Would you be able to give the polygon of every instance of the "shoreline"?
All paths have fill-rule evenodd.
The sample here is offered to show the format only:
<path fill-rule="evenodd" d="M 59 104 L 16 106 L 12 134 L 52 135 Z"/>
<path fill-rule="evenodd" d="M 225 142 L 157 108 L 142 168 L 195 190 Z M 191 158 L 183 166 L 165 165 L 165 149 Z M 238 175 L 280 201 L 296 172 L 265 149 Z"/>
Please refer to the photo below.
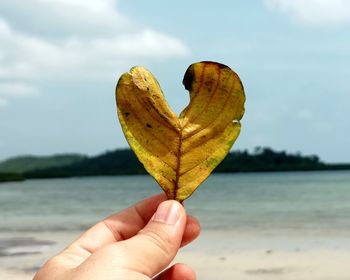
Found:
<path fill-rule="evenodd" d="M 175 262 L 185 262 L 195 269 L 198 279 L 204 280 L 217 279 L 217 272 L 220 271 L 220 280 L 238 279 L 243 280 L 247 279 L 258 280 L 270 279 L 301 280 L 323 280 L 327 279 L 338 280 L 348 279 L 350 271 L 346 260 L 350 259 L 350 241 L 344 237 L 332 235 L 317 238 L 298 236 L 273 235 L 263 236 L 248 234 L 236 233 L 232 231 L 226 231 L 204 230 L 199 239 L 179 252 Z M 81 234 L 75 231 L 66 232 L 23 233 L 0 233 L 0 260 L 2 264 L 0 268 L 0 279 L 28 280 L 33 278 L 36 270 L 51 256 L 55 255 Z"/>

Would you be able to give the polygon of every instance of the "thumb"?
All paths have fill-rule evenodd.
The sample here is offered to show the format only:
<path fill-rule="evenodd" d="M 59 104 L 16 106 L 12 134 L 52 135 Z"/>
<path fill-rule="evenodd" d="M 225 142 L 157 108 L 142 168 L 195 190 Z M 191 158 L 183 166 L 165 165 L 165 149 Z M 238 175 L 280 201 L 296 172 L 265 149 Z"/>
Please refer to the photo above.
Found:
<path fill-rule="evenodd" d="M 137 235 L 125 241 L 119 242 L 115 245 L 121 250 L 123 257 L 122 262 L 126 262 L 122 266 L 143 274 L 149 277 L 153 277 L 154 276 L 166 268 L 174 258 L 180 247 L 186 223 L 186 213 L 184 207 L 178 202 L 173 200 L 169 200 L 161 203 L 153 216 L 144 229 L 140 231 Z"/>

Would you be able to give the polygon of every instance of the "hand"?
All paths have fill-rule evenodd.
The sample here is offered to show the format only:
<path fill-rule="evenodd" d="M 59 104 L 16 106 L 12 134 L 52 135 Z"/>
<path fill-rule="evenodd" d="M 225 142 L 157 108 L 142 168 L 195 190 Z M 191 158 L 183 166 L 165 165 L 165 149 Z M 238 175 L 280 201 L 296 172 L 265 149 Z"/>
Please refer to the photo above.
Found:
<path fill-rule="evenodd" d="M 165 201 L 166 197 L 162 195 L 157 195 L 144 200 L 121 212 L 113 215 L 98 223 L 83 234 L 74 242 L 59 254 L 48 261 L 37 273 L 33 280 L 87 280 L 91 279 L 106 280 L 147 280 L 151 279 L 164 280 L 192 280 L 196 278 L 194 272 L 187 266 L 183 264 L 177 264 L 163 271 L 175 257 L 180 247 L 185 245 L 192 241 L 199 235 L 200 227 L 196 219 L 186 215 L 184 207 L 180 203 L 171 200 Z"/>

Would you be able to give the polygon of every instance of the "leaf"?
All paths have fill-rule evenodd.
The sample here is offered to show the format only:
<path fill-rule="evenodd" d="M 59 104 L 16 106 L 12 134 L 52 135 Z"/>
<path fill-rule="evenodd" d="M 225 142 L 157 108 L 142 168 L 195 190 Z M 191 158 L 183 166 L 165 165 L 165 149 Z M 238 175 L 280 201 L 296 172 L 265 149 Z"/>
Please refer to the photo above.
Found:
<path fill-rule="evenodd" d="M 243 117 L 245 97 L 243 86 L 237 74 L 227 66 L 214 62 L 201 62 L 190 65 L 185 74 L 183 81 L 184 86 L 190 93 L 190 103 L 178 117 L 170 108 L 155 77 L 143 67 L 133 67 L 129 73 L 124 73 L 119 80 L 116 89 L 117 109 L 120 122 L 127 141 L 145 168 L 155 179 L 170 199 L 182 201 L 189 197 L 204 180 L 209 176 L 212 171 L 224 158 L 229 151 L 240 132 L 241 126 L 239 120 Z"/>

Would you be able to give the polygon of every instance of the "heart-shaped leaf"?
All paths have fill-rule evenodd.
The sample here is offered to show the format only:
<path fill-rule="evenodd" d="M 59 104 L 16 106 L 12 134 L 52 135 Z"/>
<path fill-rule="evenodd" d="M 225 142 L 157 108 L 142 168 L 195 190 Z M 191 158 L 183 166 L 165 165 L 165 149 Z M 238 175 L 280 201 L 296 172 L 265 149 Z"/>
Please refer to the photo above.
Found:
<path fill-rule="evenodd" d="M 190 93 L 190 103 L 178 117 L 171 109 L 164 98 L 162 91 L 156 79 L 149 71 L 142 67 L 134 67 L 129 72 L 122 75 L 117 84 L 116 93 L 118 116 L 127 141 L 145 168 L 156 180 L 170 199 L 182 201 L 191 195 L 196 188 L 209 176 L 212 171 L 223 159 L 229 151 L 239 134 L 241 126 L 239 122 L 243 115 L 245 98 L 243 86 L 238 76 L 227 66 L 214 62 L 200 62 L 190 65 L 185 74 L 183 81 L 184 86 Z"/>

